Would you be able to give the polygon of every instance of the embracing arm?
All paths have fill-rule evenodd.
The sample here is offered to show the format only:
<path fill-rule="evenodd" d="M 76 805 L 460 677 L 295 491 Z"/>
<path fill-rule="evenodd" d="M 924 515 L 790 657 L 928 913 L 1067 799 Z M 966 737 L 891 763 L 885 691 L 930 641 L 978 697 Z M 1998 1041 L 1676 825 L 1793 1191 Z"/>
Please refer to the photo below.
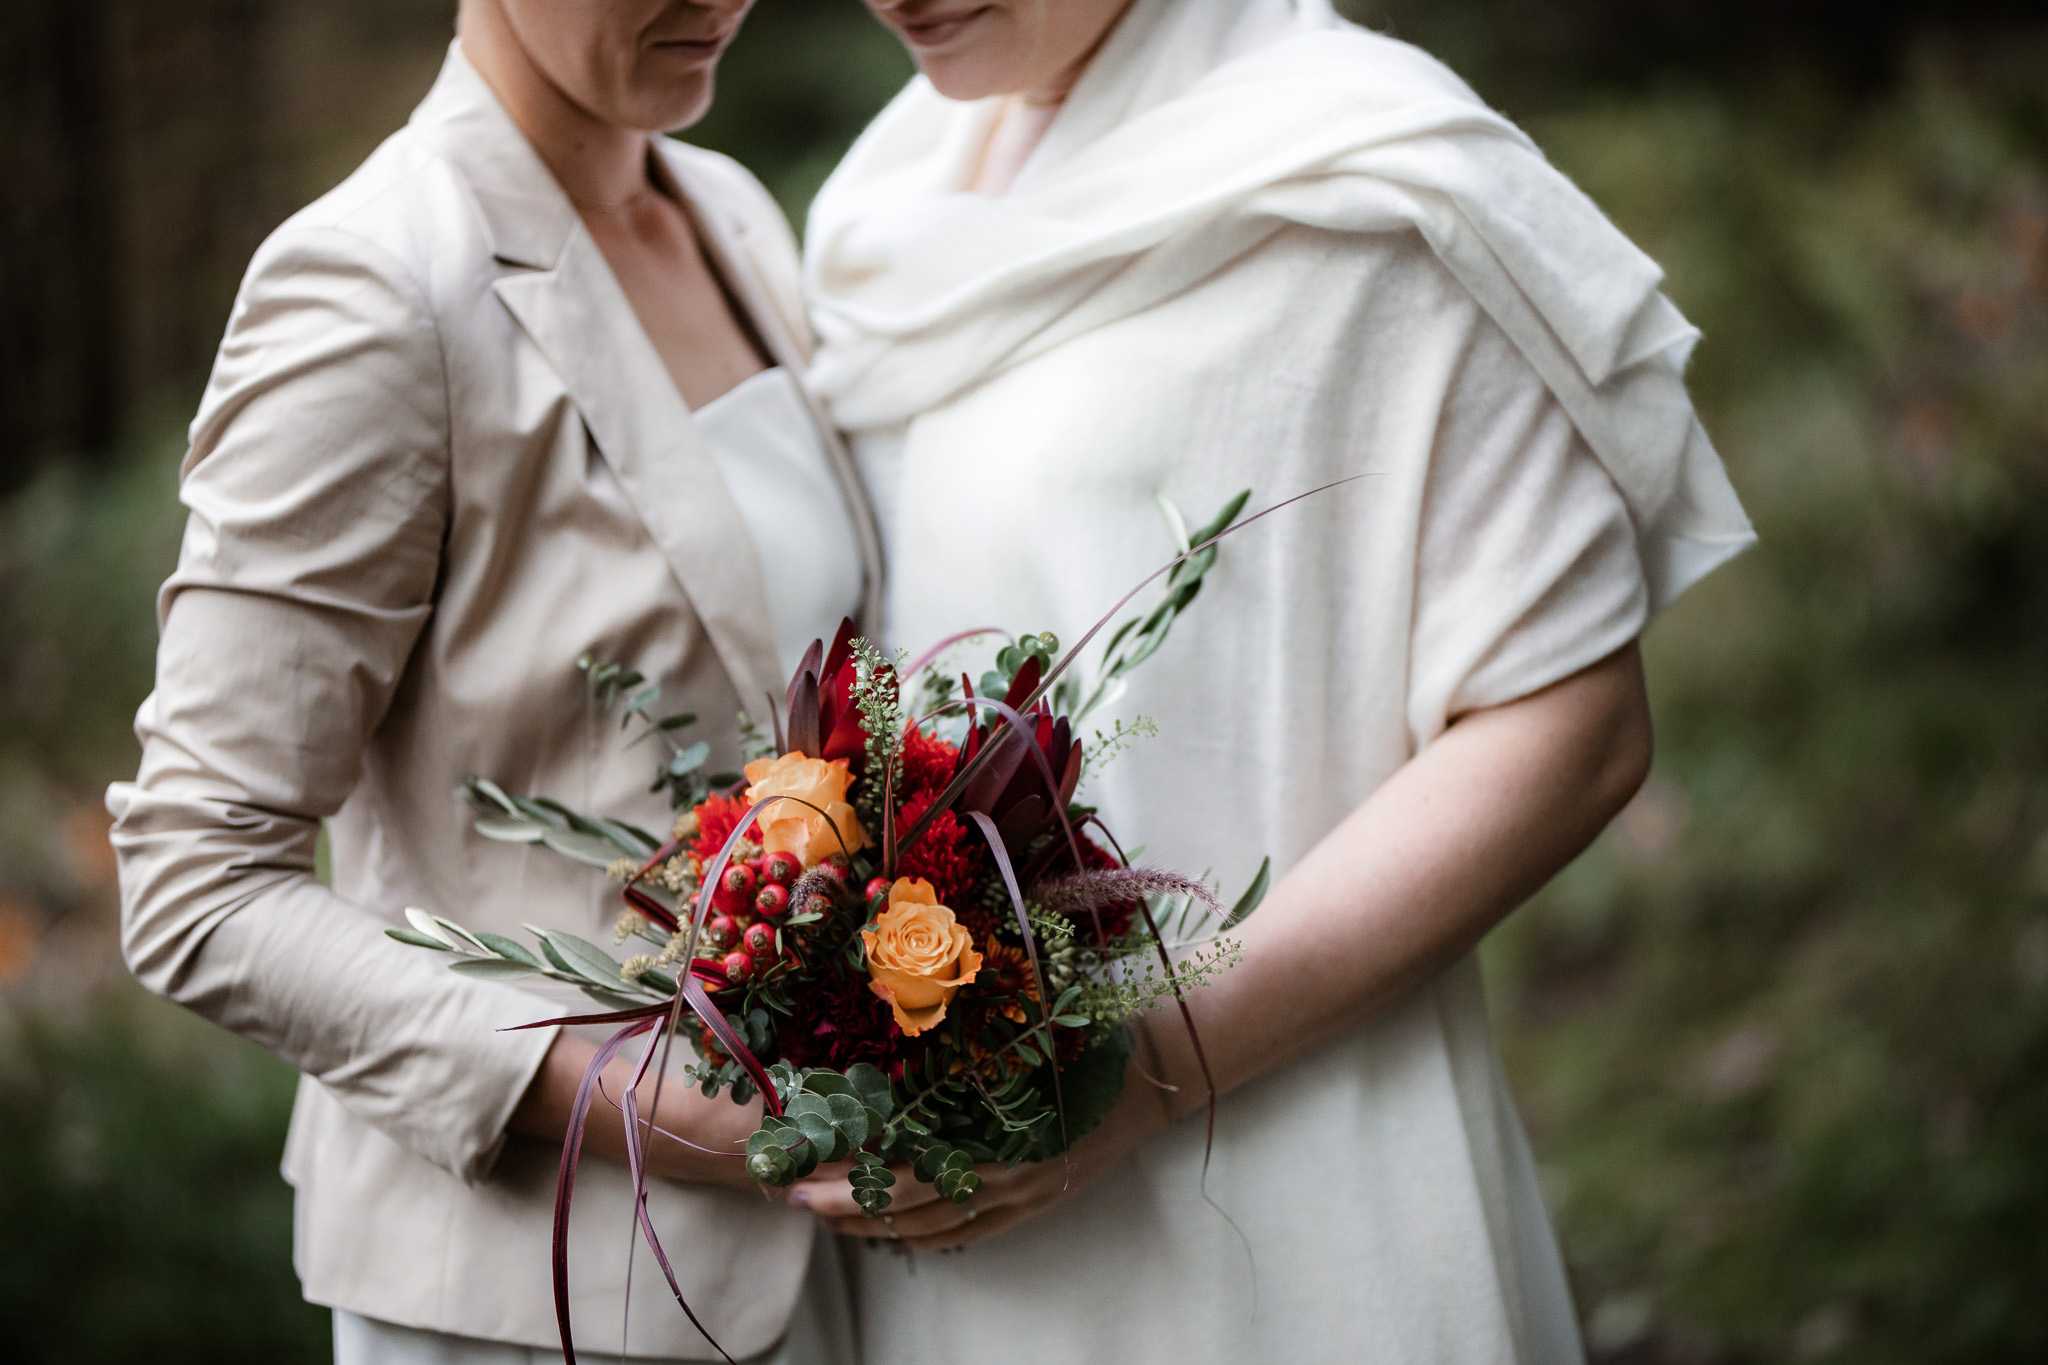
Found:
<path fill-rule="evenodd" d="M 261 248 L 243 285 L 194 429 L 179 491 L 191 511 L 178 566 L 161 593 L 157 685 L 136 718 L 144 753 L 137 779 L 109 791 L 123 895 L 123 949 L 145 986 L 252 1040 L 323 1083 L 347 1110 L 422 1157 L 472 1179 L 490 1164 L 508 1113 L 550 1040 L 496 1030 L 533 1018 L 534 1001 L 507 989 L 458 979 L 432 958 L 383 937 L 399 906 L 359 907 L 315 881 L 313 856 L 321 819 L 337 812 L 360 778 L 365 747 L 396 694 L 434 601 L 447 513 L 448 412 L 439 334 L 404 265 L 370 241 L 333 228 L 288 226 Z"/>
<path fill-rule="evenodd" d="M 520 1100 L 589 1049 L 550 1030 L 502 1032 L 548 1011 L 535 996 L 451 974 L 443 959 L 385 938 L 399 904 L 357 905 L 316 881 L 313 856 L 322 818 L 337 812 L 361 778 L 366 748 L 401 688 L 434 605 L 447 527 L 449 412 L 438 331 L 404 265 L 370 241 L 337 229 L 293 226 L 271 239 L 251 265 L 195 427 L 180 492 L 192 511 L 178 567 L 162 593 L 157 685 L 136 719 L 144 754 L 137 778 L 109 792 L 123 893 L 123 951 L 145 986 L 256 1042 L 323 1084 L 345 1109 L 421 1157 L 472 1180 L 488 1169 Z M 559 1138 L 567 1103 L 547 1126 L 547 1108 L 521 1110 L 523 1129 Z M 683 1132 L 694 1119 L 664 1101 L 663 1126 Z"/>
<path fill-rule="evenodd" d="M 1534 695 L 1463 716 L 1380 787 L 1291 870 L 1241 932 L 1245 961 L 1201 991 L 1193 1007 L 1218 1088 L 1225 1091 L 1294 1061 L 1434 977 L 1574 858 L 1637 791 L 1647 773 L 1653 741 L 1638 649 L 1634 644 Z M 1179 1108 L 1199 1107 L 1204 1093 L 1186 1034 L 1170 1010 L 1153 1018 L 1151 1032 L 1181 1086 Z"/>
<path fill-rule="evenodd" d="M 1631 644 L 1590 667 L 1525 698 L 1465 714 L 1384 783 L 1280 881 L 1241 933 L 1244 960 L 1190 997 L 1189 1004 L 1219 1093 L 1285 1067 L 1432 979 L 1581 851 L 1638 789 L 1649 767 L 1651 726 L 1637 647 Z M 1048 1206 L 1115 1165 L 1144 1139 L 1207 1102 L 1201 1070 L 1177 1012 L 1170 1003 L 1147 1018 L 1146 1029 L 1170 1092 L 1133 1077 L 1115 1111 L 1071 1152 L 1071 1172 L 1059 1161 L 986 1171 L 975 1222 L 922 1186 L 900 1184 L 891 1230 L 915 1246 L 951 1246 L 995 1232 Z M 873 1236 L 878 1229 L 854 1210 L 842 1184 L 814 1179 L 799 1186 L 801 1199 L 848 1233 Z"/>

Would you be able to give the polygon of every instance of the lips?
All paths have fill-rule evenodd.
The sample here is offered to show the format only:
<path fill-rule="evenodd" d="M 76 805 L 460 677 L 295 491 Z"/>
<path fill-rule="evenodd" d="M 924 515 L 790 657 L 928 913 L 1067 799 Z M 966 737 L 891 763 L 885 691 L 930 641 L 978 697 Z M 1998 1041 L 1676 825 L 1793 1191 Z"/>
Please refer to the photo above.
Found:
<path fill-rule="evenodd" d="M 716 57 L 727 44 L 736 30 L 701 37 L 678 37 L 654 40 L 652 46 L 661 51 L 676 55 L 700 58 Z"/>
<path fill-rule="evenodd" d="M 922 49 L 943 46 L 961 33 L 970 25 L 990 11 L 991 6 L 983 6 L 970 10 L 899 21 L 899 28 L 908 41 Z"/>

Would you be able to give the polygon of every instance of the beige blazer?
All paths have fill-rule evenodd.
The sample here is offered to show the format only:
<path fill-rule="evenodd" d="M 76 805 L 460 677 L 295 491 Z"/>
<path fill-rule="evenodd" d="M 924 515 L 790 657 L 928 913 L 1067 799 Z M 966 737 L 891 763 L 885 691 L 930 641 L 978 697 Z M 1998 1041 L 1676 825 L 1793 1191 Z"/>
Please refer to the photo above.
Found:
<path fill-rule="evenodd" d="M 451 793 L 466 772 L 662 828 L 668 813 L 647 788 L 653 761 L 590 703 L 573 660 L 586 649 L 638 668 L 663 685 L 672 709 L 697 711 L 716 766 L 736 766 L 734 714 L 781 692 L 761 568 L 744 526 L 667 373 L 570 203 L 474 69 L 455 50 L 413 119 L 341 186 L 279 228 L 251 262 L 193 430 L 180 492 L 191 513 L 178 568 L 161 592 L 157 687 L 137 716 L 144 757 L 137 780 L 111 789 L 128 961 L 146 986 L 263 1045 L 304 1073 L 284 1163 L 297 1194 L 296 1261 L 309 1300 L 401 1324 L 542 1347 L 555 1343 L 548 1251 L 557 1148 L 502 1132 L 551 1039 L 547 1032 L 499 1033 L 568 1004 L 466 979 L 382 934 L 412 904 L 513 936 L 529 921 L 608 942 L 618 903 L 599 875 L 541 851 L 482 840 Z M 736 1356 L 772 1346 L 798 1293 L 813 1232 L 808 1217 L 747 1193 L 661 1185 L 651 1207 L 693 1306 Z M 778 209 L 749 175 L 724 157 L 661 140 L 661 152 L 742 310 L 777 361 L 800 372 L 807 350 L 794 244 Z M 591 1159 L 577 1184 L 572 1283 L 580 1340 L 616 1351 L 630 1212 L 625 1172 Z M 630 1352 L 665 1358 L 712 1354 L 671 1301 L 644 1249 L 637 1258 Z M 864 553 L 870 613 L 881 575 L 871 517 L 837 439 L 831 452 Z M 315 842 L 323 818 L 331 823 L 333 890 L 314 880 Z"/>

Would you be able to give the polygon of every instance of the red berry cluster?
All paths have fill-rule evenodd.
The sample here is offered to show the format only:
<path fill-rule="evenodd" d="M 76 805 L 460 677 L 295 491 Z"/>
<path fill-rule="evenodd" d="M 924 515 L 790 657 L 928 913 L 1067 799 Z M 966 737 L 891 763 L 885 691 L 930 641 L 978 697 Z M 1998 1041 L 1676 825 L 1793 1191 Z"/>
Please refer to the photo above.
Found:
<path fill-rule="evenodd" d="M 728 864 L 712 896 L 713 916 L 707 921 L 703 935 L 713 950 L 724 950 L 721 963 L 728 981 L 737 986 L 765 973 L 779 961 L 788 944 L 778 949 L 779 925 L 791 912 L 790 890 L 804 872 L 799 859 L 790 852 L 775 852 Z M 805 910 L 818 913 L 830 906 L 823 896 L 811 896 Z"/>

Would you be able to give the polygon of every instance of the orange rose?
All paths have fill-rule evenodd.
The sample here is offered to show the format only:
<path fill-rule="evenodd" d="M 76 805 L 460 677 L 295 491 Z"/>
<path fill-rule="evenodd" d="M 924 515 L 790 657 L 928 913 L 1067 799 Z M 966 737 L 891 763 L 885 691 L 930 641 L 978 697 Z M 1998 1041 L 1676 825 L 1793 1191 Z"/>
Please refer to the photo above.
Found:
<path fill-rule="evenodd" d="M 787 852 L 796 855 L 806 870 L 842 849 L 849 853 L 862 847 L 867 840 L 845 795 L 852 780 L 846 759 L 831 761 L 790 753 L 777 758 L 756 760 L 744 768 L 750 783 L 745 796 L 755 806 L 773 797 L 784 796 L 797 799 L 772 803 L 761 815 L 758 826 L 764 853 Z"/>
<path fill-rule="evenodd" d="M 947 907 L 938 904 L 931 883 L 921 878 L 900 878 L 890 887 L 888 908 L 878 917 L 874 930 L 862 930 L 873 993 L 890 1003 L 896 1022 L 906 1036 L 916 1036 L 944 1021 L 948 1004 L 959 988 L 973 981 L 983 962 L 968 933 Z"/>

